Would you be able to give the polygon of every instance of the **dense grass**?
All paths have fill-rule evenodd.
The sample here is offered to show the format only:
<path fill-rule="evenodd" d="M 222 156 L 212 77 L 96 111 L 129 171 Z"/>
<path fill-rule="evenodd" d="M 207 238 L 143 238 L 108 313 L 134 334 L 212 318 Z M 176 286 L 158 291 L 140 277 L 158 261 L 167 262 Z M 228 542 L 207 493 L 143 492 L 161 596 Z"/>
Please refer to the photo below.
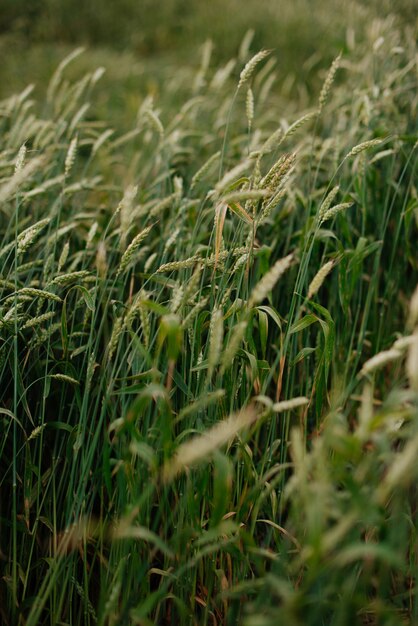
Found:
<path fill-rule="evenodd" d="M 413 30 L 389 18 L 372 23 L 360 44 L 348 43 L 344 55 L 333 63 L 314 99 L 299 97 L 310 108 L 298 111 L 274 90 L 275 56 L 255 57 L 245 43 L 231 64 L 211 64 L 209 43 L 202 48 L 201 64 L 166 80 L 159 99 L 143 98 L 127 132 L 114 131 L 91 106 L 101 71 L 68 80 L 77 52 L 63 62 L 51 79 L 45 98 L 34 102 L 29 89 L 0 103 L 0 239 L 1 506 L 0 517 L 0 615 L 4 624 L 172 624 L 319 625 L 418 623 L 416 511 L 418 383 L 417 211 L 417 117 L 416 44 Z"/>
<path fill-rule="evenodd" d="M 160 82 L 166 65 L 182 63 L 191 66 L 195 62 L 197 47 L 209 38 L 214 42 L 213 59 L 216 64 L 224 63 L 237 54 L 242 41 L 248 31 L 253 33 L 252 49 L 271 48 L 276 50 L 278 86 L 293 87 L 293 96 L 298 92 L 305 92 L 313 98 L 320 87 L 320 70 L 331 63 L 339 50 L 347 51 L 354 41 L 363 41 L 375 21 L 390 16 L 398 25 L 413 24 L 417 17 L 415 0 L 397 0 L 396 5 L 390 0 L 325 0 L 315 3 L 310 0 L 244 0 L 210 0 L 194 0 L 190 2 L 183 0 L 119 0 L 118 5 L 108 0 L 37 0 L 2 0 L 0 11 L 0 52 L 2 56 L 0 71 L 0 97 L 10 96 L 10 84 L 20 86 L 22 80 L 38 83 L 62 56 L 63 45 L 70 50 L 79 45 L 84 45 L 94 49 L 104 57 L 99 63 L 118 68 L 124 78 L 133 65 L 132 77 L 138 90 L 143 89 L 137 71 L 139 65 L 150 81 Z M 117 90 L 114 82 L 109 90 L 114 95 Z M 160 67 L 154 69 L 158 58 Z M 126 51 L 132 55 L 127 59 Z"/>

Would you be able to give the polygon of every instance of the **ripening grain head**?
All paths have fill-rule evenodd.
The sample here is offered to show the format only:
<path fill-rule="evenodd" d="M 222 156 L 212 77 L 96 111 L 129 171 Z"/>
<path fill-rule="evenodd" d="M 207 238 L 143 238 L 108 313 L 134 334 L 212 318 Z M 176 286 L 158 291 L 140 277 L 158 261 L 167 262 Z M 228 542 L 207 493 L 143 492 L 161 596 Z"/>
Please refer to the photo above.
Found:
<path fill-rule="evenodd" d="M 163 466 L 163 478 L 165 482 L 169 482 L 174 479 L 176 475 L 194 465 L 204 462 L 217 450 L 227 444 L 243 430 L 247 428 L 256 421 L 257 415 L 255 408 L 250 406 L 237 413 L 232 415 L 216 424 L 210 429 L 199 435 L 193 437 L 185 443 L 179 446 L 174 457 Z"/>
<path fill-rule="evenodd" d="M 310 300 L 319 290 L 328 274 L 329 274 L 334 266 L 335 262 L 334 261 L 330 261 L 326 263 L 320 269 L 314 277 L 311 282 L 308 289 L 308 294 L 307 296 Z"/>
<path fill-rule="evenodd" d="M 382 367 L 394 361 L 396 361 L 402 357 L 402 352 L 396 349 L 391 349 L 386 351 L 383 351 L 374 356 L 364 363 L 363 367 L 360 373 L 361 375 L 365 375 L 369 374 Z"/>
<path fill-rule="evenodd" d="M 241 72 L 240 77 L 237 89 L 240 89 L 244 84 L 250 80 L 258 64 L 272 52 L 268 50 L 262 50 L 254 55 L 247 63 Z"/>
<path fill-rule="evenodd" d="M 291 254 L 286 257 L 278 260 L 259 282 L 254 288 L 249 299 L 248 306 L 250 308 L 261 302 L 273 288 L 282 275 L 290 268 L 293 260 L 293 255 Z"/>

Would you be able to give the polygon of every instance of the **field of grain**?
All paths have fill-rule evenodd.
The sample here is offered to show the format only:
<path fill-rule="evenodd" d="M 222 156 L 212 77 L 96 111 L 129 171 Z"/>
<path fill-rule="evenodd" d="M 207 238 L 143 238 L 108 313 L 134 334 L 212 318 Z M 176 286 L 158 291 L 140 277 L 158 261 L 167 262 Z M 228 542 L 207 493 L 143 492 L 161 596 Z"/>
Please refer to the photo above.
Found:
<path fill-rule="evenodd" d="M 248 1 L 241 13 L 236 2 L 196 3 L 190 12 L 181 0 L 162 2 L 154 18 L 147 0 L 141 28 L 131 27 L 138 15 L 130 0 L 118 17 L 106 0 L 75 10 L 72 1 L 36 3 L 5 1 L 6 26 L 0 36 L 2 54 L 0 120 L 0 622 L 6 626 L 146 626 L 157 625 L 234 626 L 395 626 L 418 623 L 418 377 L 417 12 L 408 0 L 400 1 L 396 15 L 389 3 L 342 2 L 337 16 L 334 0 L 322 0 L 317 11 L 305 0 L 285 4 Z"/>

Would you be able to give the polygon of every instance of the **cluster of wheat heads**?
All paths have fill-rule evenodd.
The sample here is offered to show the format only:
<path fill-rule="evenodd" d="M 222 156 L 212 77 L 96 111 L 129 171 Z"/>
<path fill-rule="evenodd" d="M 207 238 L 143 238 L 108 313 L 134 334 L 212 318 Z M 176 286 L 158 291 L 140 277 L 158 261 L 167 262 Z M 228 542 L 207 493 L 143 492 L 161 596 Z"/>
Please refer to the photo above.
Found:
<path fill-rule="evenodd" d="M 208 43 L 185 103 L 170 107 L 144 97 L 132 130 L 122 136 L 88 113 L 101 69 L 70 82 L 65 73 L 81 50 L 64 59 L 51 80 L 42 106 L 31 98 L 31 88 L 0 103 L 0 421 L 1 425 L 0 614 L 4 624 L 237 624 L 393 624 L 416 619 L 416 504 L 417 401 L 416 188 L 416 46 L 410 31 L 397 32 L 389 20 L 372 24 L 365 44 L 336 59 L 325 78 L 317 103 L 288 119 L 278 119 L 274 92 L 275 56 L 264 51 L 255 55 L 242 47 L 241 59 L 213 69 Z M 168 102 L 174 101 L 176 84 L 167 84 Z"/>

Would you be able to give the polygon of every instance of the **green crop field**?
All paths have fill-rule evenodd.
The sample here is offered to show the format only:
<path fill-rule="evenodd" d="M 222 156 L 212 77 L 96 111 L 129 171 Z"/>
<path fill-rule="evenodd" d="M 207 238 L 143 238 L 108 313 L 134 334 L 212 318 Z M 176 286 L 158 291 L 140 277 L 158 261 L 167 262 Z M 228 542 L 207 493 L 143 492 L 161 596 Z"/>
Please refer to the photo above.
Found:
<path fill-rule="evenodd" d="M 4 626 L 282 626 L 418 626 L 418 121 L 417 10 L 414 2 L 227 0 L 98 2 L 3 0 L 0 13 L 0 618 Z"/>

